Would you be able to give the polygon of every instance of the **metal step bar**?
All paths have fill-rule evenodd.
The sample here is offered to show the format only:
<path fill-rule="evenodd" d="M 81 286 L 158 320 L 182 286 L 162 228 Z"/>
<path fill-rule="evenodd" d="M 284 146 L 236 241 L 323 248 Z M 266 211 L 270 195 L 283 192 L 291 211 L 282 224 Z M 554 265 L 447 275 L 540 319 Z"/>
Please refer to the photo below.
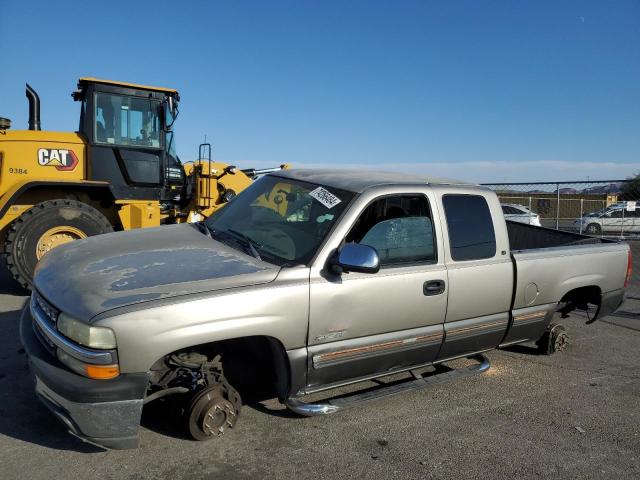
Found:
<path fill-rule="evenodd" d="M 410 391 L 417 390 L 459 378 L 483 373 L 490 368 L 490 360 L 482 354 L 477 354 L 466 358 L 475 360 L 479 363 L 459 369 L 450 369 L 446 371 L 437 373 L 418 374 L 415 370 L 411 371 L 413 377 L 400 382 L 391 383 L 387 385 L 383 384 L 366 390 L 326 400 L 319 403 L 307 403 L 299 398 L 289 398 L 285 403 L 286 407 L 299 415 L 306 416 L 327 415 L 369 401 L 388 397 Z M 436 367 L 443 367 L 442 363 Z"/>

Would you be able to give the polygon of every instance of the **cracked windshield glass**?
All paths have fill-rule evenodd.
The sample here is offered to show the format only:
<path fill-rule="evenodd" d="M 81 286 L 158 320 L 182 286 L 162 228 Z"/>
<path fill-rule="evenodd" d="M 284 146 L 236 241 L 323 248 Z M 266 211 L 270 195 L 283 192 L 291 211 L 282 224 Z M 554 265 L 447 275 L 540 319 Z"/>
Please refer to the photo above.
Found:
<path fill-rule="evenodd" d="M 351 192 L 310 183 L 271 176 L 258 180 L 230 203 L 207 220 L 205 224 L 214 239 L 243 250 L 257 258 L 281 265 L 303 264 L 309 261 L 332 227 L 355 195 Z"/>

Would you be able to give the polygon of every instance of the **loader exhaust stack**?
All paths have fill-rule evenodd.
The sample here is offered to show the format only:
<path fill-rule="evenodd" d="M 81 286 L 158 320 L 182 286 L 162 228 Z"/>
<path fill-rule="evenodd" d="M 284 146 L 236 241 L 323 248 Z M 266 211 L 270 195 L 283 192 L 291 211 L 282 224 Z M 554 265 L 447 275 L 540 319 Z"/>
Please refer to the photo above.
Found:
<path fill-rule="evenodd" d="M 40 100 L 38 95 L 34 89 L 28 84 L 26 84 L 26 96 L 29 102 L 29 130 L 41 130 L 40 111 Z"/>

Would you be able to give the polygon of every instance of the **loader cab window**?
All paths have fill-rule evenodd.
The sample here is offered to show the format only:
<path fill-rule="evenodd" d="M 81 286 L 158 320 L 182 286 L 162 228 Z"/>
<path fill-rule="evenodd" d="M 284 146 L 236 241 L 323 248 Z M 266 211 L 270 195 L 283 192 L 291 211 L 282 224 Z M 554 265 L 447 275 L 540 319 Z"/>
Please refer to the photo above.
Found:
<path fill-rule="evenodd" d="M 175 136 L 173 130 L 173 125 L 176 119 L 177 115 L 177 106 L 175 112 L 172 112 L 165 100 L 164 106 L 165 132 L 165 150 L 172 158 L 177 159 L 176 147 L 175 142 Z"/>
<path fill-rule="evenodd" d="M 166 151 L 172 158 L 176 158 L 177 160 L 177 156 L 175 144 L 175 136 L 173 131 L 167 131 L 165 137 L 166 141 L 166 145 L 165 147 Z"/>
<path fill-rule="evenodd" d="M 95 93 L 95 100 L 94 129 L 95 135 L 95 143 L 102 144 L 154 148 L 160 148 L 160 121 L 161 103 L 157 100 L 133 97 L 104 93 Z"/>

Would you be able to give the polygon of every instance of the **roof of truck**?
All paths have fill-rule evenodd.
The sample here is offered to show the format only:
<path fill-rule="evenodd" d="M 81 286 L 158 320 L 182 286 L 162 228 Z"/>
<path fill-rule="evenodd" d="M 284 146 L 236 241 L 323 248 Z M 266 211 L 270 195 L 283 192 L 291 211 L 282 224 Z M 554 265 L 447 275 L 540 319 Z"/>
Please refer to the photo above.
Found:
<path fill-rule="evenodd" d="M 298 180 L 321 184 L 349 191 L 360 192 L 372 187 L 386 185 L 413 185 L 420 184 L 443 185 L 475 185 L 475 184 L 458 180 L 414 174 L 408 174 L 393 172 L 387 172 L 363 170 L 331 169 L 293 169 L 280 171 L 275 175 Z"/>

